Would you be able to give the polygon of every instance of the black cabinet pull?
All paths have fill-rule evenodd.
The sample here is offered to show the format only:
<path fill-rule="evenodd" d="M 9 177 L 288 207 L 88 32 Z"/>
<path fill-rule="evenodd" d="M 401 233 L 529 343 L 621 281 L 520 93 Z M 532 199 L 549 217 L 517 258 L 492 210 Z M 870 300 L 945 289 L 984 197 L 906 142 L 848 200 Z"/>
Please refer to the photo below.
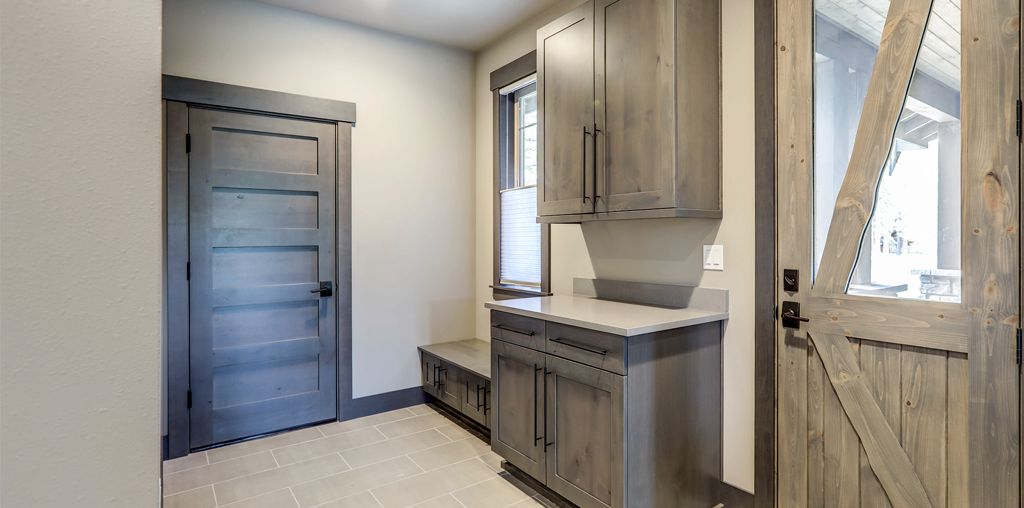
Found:
<path fill-rule="evenodd" d="M 487 404 L 488 400 L 487 396 L 492 392 L 490 391 L 485 388 L 483 392 L 484 399 L 483 402 L 483 412 L 486 417 L 488 411 L 491 409 Z"/>
<path fill-rule="evenodd" d="M 583 160 L 582 175 L 581 184 L 582 182 L 583 200 L 585 204 L 589 197 L 587 196 L 586 187 L 586 139 L 589 134 L 586 124 L 583 127 L 583 147 L 582 152 Z"/>
<path fill-rule="evenodd" d="M 538 399 L 538 392 L 537 373 L 542 371 L 543 369 L 537 367 L 537 364 L 534 364 L 535 369 L 534 378 L 534 408 L 535 412 Z M 534 446 L 536 447 L 538 442 L 542 440 L 544 436 L 538 436 L 538 419 L 539 415 L 535 413 L 534 422 L 534 432 L 535 442 Z"/>
<path fill-rule="evenodd" d="M 476 410 L 478 411 L 485 405 L 481 400 L 481 390 L 483 390 L 484 386 L 477 385 L 476 395 L 477 399 Z"/>
<path fill-rule="evenodd" d="M 567 346 L 604 356 L 608 354 L 606 350 L 598 350 L 590 348 L 585 346 L 577 345 L 560 338 L 556 338 L 554 339 L 549 339 L 550 341 Z"/>
<path fill-rule="evenodd" d="M 537 332 L 522 329 L 500 324 L 496 325 L 492 325 L 492 327 L 497 328 L 501 330 L 509 331 L 515 333 L 528 336 L 534 336 Z"/>
<path fill-rule="evenodd" d="M 594 162 L 595 166 L 594 189 L 594 201 L 596 206 L 596 201 L 602 197 L 597 194 L 597 177 L 596 173 L 598 157 L 597 156 L 597 134 L 603 132 L 597 128 L 595 122 L 594 128 L 594 132 L 593 136 L 594 140 Z M 606 178 L 607 180 L 607 171 L 605 171 Z"/>
<path fill-rule="evenodd" d="M 440 390 L 442 385 L 443 386 L 447 385 L 447 376 L 448 378 L 447 372 L 448 368 L 440 368 L 440 366 L 438 366 L 438 389 Z M 445 381 L 444 383 L 440 382 L 440 376 L 441 372 L 445 372 Z"/>
<path fill-rule="evenodd" d="M 433 379 L 432 384 L 436 389 L 438 386 L 438 373 L 439 365 L 435 364 L 434 366 L 433 364 Z"/>

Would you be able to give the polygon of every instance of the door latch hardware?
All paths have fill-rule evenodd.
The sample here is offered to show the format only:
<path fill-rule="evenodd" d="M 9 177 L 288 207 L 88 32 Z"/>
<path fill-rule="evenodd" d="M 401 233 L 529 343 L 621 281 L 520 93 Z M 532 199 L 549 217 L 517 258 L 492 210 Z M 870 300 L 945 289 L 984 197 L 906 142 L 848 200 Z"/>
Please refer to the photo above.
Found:
<path fill-rule="evenodd" d="M 320 293 L 320 297 L 328 297 L 333 295 L 333 285 L 332 281 L 320 281 L 320 287 L 321 288 L 309 291 L 312 293 Z"/>
<path fill-rule="evenodd" d="M 799 271 L 794 269 L 785 269 L 783 275 L 783 283 L 784 291 L 791 293 L 799 292 Z"/>
<path fill-rule="evenodd" d="M 188 389 L 187 394 L 187 407 L 188 409 L 192 408 L 192 391 Z"/>
<path fill-rule="evenodd" d="M 185 138 L 186 144 L 186 153 L 190 153 L 192 144 L 191 136 L 192 135 L 187 133 Z"/>
<path fill-rule="evenodd" d="M 804 317 L 800 317 L 800 304 L 797 302 L 791 302 L 787 301 L 782 303 L 782 313 L 781 315 L 783 328 L 800 329 L 800 322 L 809 322 L 809 319 Z"/>
<path fill-rule="evenodd" d="M 1022 329 L 1018 328 L 1016 334 L 1017 332 L 1016 353 L 1016 360 L 1018 365 L 1022 365 Z"/>

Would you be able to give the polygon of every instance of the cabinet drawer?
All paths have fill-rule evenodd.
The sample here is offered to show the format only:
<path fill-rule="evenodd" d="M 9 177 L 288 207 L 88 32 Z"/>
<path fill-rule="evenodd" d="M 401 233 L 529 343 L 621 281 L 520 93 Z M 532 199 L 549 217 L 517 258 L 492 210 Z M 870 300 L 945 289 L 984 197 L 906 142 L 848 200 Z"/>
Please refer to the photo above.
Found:
<path fill-rule="evenodd" d="M 620 336 L 549 322 L 546 327 L 545 351 L 550 354 L 619 374 L 626 375 L 625 357 L 626 353 L 626 339 Z"/>
<path fill-rule="evenodd" d="M 491 338 L 533 349 L 544 352 L 545 321 L 518 315 L 492 310 L 491 315 Z"/>
<path fill-rule="evenodd" d="M 489 422 L 491 409 L 490 404 L 490 382 L 481 377 L 467 371 L 463 371 L 464 379 L 465 398 L 462 410 L 464 414 L 484 426 L 490 428 Z"/>

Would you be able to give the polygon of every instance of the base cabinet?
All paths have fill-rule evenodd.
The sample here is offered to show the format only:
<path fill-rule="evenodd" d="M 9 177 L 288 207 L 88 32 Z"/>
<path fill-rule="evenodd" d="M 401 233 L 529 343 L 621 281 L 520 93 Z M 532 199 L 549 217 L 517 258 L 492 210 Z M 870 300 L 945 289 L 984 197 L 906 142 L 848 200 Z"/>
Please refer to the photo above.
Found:
<path fill-rule="evenodd" d="M 492 415 L 490 371 L 490 343 L 475 339 L 457 341 L 420 346 L 422 388 L 428 394 L 454 411 L 489 429 Z"/>
<path fill-rule="evenodd" d="M 426 353 L 421 354 L 421 372 L 422 386 L 425 392 L 437 398 L 438 396 L 440 360 L 436 357 Z"/>
<path fill-rule="evenodd" d="M 493 339 L 491 344 L 492 366 L 492 391 L 495 396 L 494 415 L 491 430 L 492 450 L 534 478 L 544 478 L 546 469 L 545 446 L 543 439 L 543 384 L 545 361 L 544 353 Z"/>
<path fill-rule="evenodd" d="M 490 428 L 490 420 L 491 410 L 490 399 L 491 393 L 489 381 L 468 371 L 463 371 L 464 379 L 465 396 L 462 409 L 463 414 L 464 414 L 485 427 Z"/>

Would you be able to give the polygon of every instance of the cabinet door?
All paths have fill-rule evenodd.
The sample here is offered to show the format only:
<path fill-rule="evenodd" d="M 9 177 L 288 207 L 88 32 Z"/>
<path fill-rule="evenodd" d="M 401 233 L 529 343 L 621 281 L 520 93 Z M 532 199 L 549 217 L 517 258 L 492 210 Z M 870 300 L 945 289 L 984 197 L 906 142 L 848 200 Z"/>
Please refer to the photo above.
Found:
<path fill-rule="evenodd" d="M 466 395 L 464 400 L 463 409 L 464 414 L 484 426 L 489 428 L 489 414 L 491 411 L 489 400 L 490 396 L 490 383 L 483 378 L 467 371 L 463 371 L 464 375 L 464 381 L 463 383 Z"/>
<path fill-rule="evenodd" d="M 553 490 L 582 508 L 624 507 L 625 461 L 625 389 L 626 377 L 548 355 L 546 366 L 546 450 L 547 468 L 546 485 Z"/>
<path fill-rule="evenodd" d="M 543 402 L 545 354 L 500 341 L 495 340 L 491 342 L 492 376 L 492 401 L 493 405 L 491 443 L 493 451 L 534 478 L 543 481 L 546 467 L 544 441 Z"/>
<path fill-rule="evenodd" d="M 433 356 L 425 352 L 421 352 L 421 374 L 422 384 L 424 391 L 434 397 L 438 397 L 438 371 L 440 364 L 440 360 Z"/>
<path fill-rule="evenodd" d="M 457 410 L 462 408 L 465 397 L 463 389 L 463 372 L 461 368 L 441 359 L 438 371 L 438 381 L 437 398 L 446 404 Z"/>
<path fill-rule="evenodd" d="M 589 213 L 594 211 L 593 189 L 594 79 L 594 5 L 592 0 L 580 6 L 538 31 L 538 149 L 540 154 L 538 180 L 538 215 L 555 215 Z"/>
<path fill-rule="evenodd" d="M 596 113 L 598 134 L 596 140 L 597 210 L 601 212 L 670 208 L 675 206 L 675 159 L 674 0 L 596 0 L 595 29 L 595 81 L 598 107 Z"/>

